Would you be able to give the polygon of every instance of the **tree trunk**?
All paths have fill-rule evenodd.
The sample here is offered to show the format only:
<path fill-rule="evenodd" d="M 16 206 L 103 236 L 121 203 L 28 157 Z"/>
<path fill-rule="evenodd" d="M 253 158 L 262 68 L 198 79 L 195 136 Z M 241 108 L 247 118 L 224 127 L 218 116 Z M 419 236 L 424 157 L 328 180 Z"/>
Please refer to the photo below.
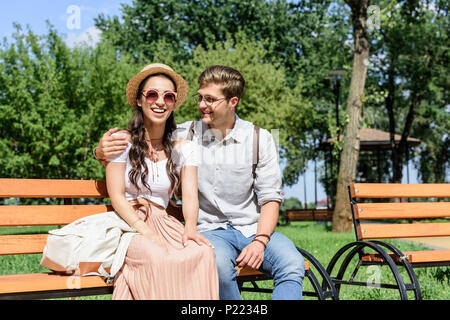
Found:
<path fill-rule="evenodd" d="M 352 20 L 354 39 L 354 55 L 351 81 L 347 103 L 347 112 L 349 121 L 345 129 L 343 149 L 341 155 L 337 186 L 336 200 L 336 204 L 333 216 L 333 224 L 332 228 L 333 232 L 349 232 L 352 228 L 352 219 L 350 209 L 348 193 L 348 186 L 355 181 L 356 170 L 356 166 L 359 154 L 360 142 L 360 138 L 359 134 L 362 105 L 362 100 L 369 61 L 369 47 L 368 36 L 366 31 L 367 13 L 368 6 L 370 5 L 370 0 L 346 0 L 352 11 Z"/>

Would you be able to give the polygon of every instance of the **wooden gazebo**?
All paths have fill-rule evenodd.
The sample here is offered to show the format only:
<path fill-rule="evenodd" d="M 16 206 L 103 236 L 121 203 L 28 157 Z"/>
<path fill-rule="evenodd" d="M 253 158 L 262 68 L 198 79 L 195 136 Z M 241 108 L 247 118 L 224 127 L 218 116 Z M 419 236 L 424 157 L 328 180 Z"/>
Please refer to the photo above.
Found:
<path fill-rule="evenodd" d="M 370 154 L 376 154 L 377 164 L 373 167 L 376 167 L 378 181 L 369 181 L 372 182 L 381 182 L 381 167 L 380 165 L 382 158 L 386 156 L 386 152 L 392 150 L 389 132 L 368 128 L 360 128 L 360 154 L 358 162 L 362 162 L 366 159 L 365 155 Z M 328 200 L 330 197 L 330 179 L 335 186 L 336 182 L 332 172 L 334 166 L 338 166 L 340 164 L 333 158 L 332 151 L 333 147 L 332 145 L 334 138 L 330 138 L 320 143 L 317 150 L 325 152 L 325 166 L 326 183 L 325 187 Z M 414 148 L 420 144 L 420 140 L 415 138 L 409 137 L 407 140 L 407 148 Z M 401 137 L 399 134 L 395 134 L 394 139 L 396 145 L 400 144 Z M 409 181 L 409 170 L 407 174 Z M 339 139 L 343 139 L 342 134 Z M 335 207 L 333 203 L 331 207 Z M 330 208 L 329 204 L 326 206 Z"/>
<path fill-rule="evenodd" d="M 390 139 L 390 133 L 384 131 L 368 128 L 360 128 L 360 152 L 365 151 L 369 151 L 388 150 L 392 149 Z M 320 143 L 317 149 L 325 151 L 331 151 L 332 147 L 333 138 L 330 138 L 325 141 Z M 407 140 L 408 148 L 415 147 L 421 143 L 419 139 L 409 137 Z M 400 143 L 401 137 L 398 133 L 394 135 L 395 144 L 397 145 Z M 343 137 L 341 134 L 341 140 Z"/>
<path fill-rule="evenodd" d="M 334 201 L 331 195 L 335 189 L 337 175 L 333 175 L 333 169 L 340 164 L 333 156 L 332 151 L 333 147 L 332 144 L 334 140 L 330 138 L 320 143 L 316 150 L 325 152 L 325 192 L 327 196 L 327 208 L 317 208 L 316 202 L 316 209 L 298 209 L 286 210 L 285 217 L 286 221 L 330 221 L 332 218 L 334 207 Z M 359 164 L 368 159 L 365 155 L 370 154 L 376 154 L 376 169 L 370 168 L 377 171 L 377 181 L 369 181 L 372 182 L 382 182 L 381 164 L 382 156 L 386 157 L 386 152 L 392 150 L 389 132 L 367 128 L 362 128 L 360 131 L 360 153 L 358 161 Z M 420 144 L 420 140 L 415 138 L 407 138 L 407 149 L 416 147 Z M 395 134 L 395 144 L 398 145 L 401 139 L 401 135 Z M 357 180 L 363 181 L 358 175 Z M 329 199 L 332 199 L 332 204 L 329 203 Z M 339 139 L 343 139 L 342 134 Z M 409 171 L 407 174 L 409 179 Z M 317 180 L 313 183 L 317 184 Z"/>

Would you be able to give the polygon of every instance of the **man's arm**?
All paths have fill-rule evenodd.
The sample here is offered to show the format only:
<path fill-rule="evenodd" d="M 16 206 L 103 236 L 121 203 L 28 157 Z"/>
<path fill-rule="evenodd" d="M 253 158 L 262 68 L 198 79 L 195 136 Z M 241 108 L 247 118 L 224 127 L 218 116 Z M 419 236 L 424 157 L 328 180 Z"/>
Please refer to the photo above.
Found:
<path fill-rule="evenodd" d="M 258 221 L 258 226 L 256 236 L 257 239 L 262 240 L 267 244 L 268 238 L 264 236 L 258 236 L 261 235 L 265 235 L 270 236 L 274 231 L 277 225 L 279 215 L 279 211 L 280 203 L 276 201 L 269 201 L 262 206 L 261 209 L 260 217 Z"/>
<path fill-rule="evenodd" d="M 98 146 L 94 148 L 94 155 L 97 160 L 101 162 L 104 167 L 106 164 L 106 159 L 111 158 L 120 154 L 126 149 L 128 142 L 125 134 L 120 134 L 112 136 L 112 134 L 118 131 L 118 128 L 114 128 L 109 130 L 103 136 L 100 141 Z"/>
<path fill-rule="evenodd" d="M 274 232 L 278 220 L 280 203 L 283 201 L 283 193 L 281 187 L 281 171 L 278 162 L 278 156 L 275 143 L 271 135 L 265 130 L 261 129 L 260 160 L 256 169 L 256 178 L 254 184 L 254 188 L 261 210 L 257 228 L 257 232 L 253 242 L 242 250 L 236 261 L 240 267 L 247 265 L 257 270 L 264 260 L 264 250 L 270 239 L 270 235 Z"/>

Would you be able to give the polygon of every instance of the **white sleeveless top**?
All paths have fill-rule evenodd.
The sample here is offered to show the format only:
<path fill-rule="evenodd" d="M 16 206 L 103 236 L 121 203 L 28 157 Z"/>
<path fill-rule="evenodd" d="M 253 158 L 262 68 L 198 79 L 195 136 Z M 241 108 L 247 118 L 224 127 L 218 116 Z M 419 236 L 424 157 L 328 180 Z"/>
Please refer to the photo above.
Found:
<path fill-rule="evenodd" d="M 129 142 L 127 147 L 120 155 L 108 159 L 109 162 L 113 162 L 126 163 L 125 176 L 125 195 L 127 200 L 134 200 L 138 198 L 144 198 L 160 205 L 165 208 L 168 206 L 169 198 L 170 181 L 166 170 L 167 158 L 156 163 L 147 158 L 145 160 L 148 168 L 147 183 L 150 187 L 151 191 L 144 187 L 139 176 L 136 180 L 141 189 L 140 193 L 129 180 L 129 173 L 131 169 L 131 165 L 128 155 L 132 144 Z M 190 141 L 181 146 L 178 150 L 173 150 L 174 163 L 177 164 L 177 169 L 179 173 L 183 166 L 198 166 L 197 152 L 195 150 L 195 144 Z"/>

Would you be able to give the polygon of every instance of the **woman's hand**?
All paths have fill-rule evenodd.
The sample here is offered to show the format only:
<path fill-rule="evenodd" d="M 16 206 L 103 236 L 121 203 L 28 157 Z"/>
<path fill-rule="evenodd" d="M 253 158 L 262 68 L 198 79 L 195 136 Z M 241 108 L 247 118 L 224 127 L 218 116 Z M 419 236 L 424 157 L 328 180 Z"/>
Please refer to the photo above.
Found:
<path fill-rule="evenodd" d="M 187 241 L 191 240 L 195 241 L 198 245 L 202 245 L 204 244 L 212 248 L 214 248 L 210 241 L 204 236 L 195 229 L 191 228 L 185 228 L 182 238 L 182 240 L 183 246 L 187 246 Z"/>

